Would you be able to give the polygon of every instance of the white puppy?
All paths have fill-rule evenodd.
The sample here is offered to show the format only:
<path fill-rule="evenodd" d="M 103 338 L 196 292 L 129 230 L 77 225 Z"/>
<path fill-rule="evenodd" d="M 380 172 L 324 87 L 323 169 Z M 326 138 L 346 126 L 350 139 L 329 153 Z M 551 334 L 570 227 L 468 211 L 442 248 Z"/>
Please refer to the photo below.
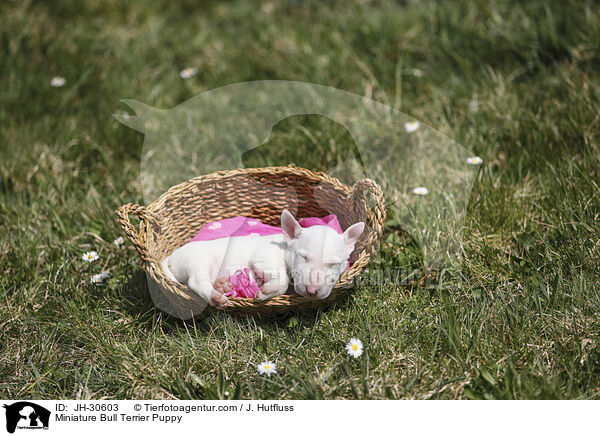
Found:
<path fill-rule="evenodd" d="M 342 234 L 338 234 L 333 228 L 323 225 L 319 225 L 303 228 L 288 211 L 284 210 L 281 216 L 282 234 L 262 236 L 240 236 L 204 241 L 195 241 L 182 246 L 162 261 L 163 270 L 170 279 L 186 285 L 213 306 L 222 307 L 228 304 L 228 298 L 214 288 L 214 284 L 226 279 L 237 271 L 248 268 L 251 276 L 260 287 L 255 297 L 258 301 L 285 294 L 292 278 L 294 289 L 297 293 L 308 298 L 324 299 L 328 297 L 333 287 L 348 265 L 348 260 L 366 225 L 362 222 L 353 224 Z"/>

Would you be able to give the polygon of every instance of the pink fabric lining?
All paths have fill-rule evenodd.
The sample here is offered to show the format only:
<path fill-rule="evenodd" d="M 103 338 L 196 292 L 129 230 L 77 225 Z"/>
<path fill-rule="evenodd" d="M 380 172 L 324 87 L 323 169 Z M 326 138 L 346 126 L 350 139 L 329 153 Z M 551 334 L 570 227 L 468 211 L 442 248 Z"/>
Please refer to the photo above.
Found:
<path fill-rule="evenodd" d="M 244 236 L 264 236 L 283 233 L 281 228 L 264 224 L 258 220 L 240 216 L 206 223 L 194 237 L 189 242 L 214 240 L 227 237 Z M 325 225 L 334 229 L 337 233 L 342 234 L 342 231 L 337 216 L 332 214 L 322 218 L 314 217 L 302 218 L 298 221 L 302 227 L 309 227 L 317 225 Z"/>
<path fill-rule="evenodd" d="M 317 225 L 325 225 L 330 227 L 334 229 L 337 233 L 341 234 L 343 233 L 337 217 L 337 216 L 332 214 L 322 218 L 314 217 L 300 218 L 299 222 L 302 227 L 309 227 Z"/>

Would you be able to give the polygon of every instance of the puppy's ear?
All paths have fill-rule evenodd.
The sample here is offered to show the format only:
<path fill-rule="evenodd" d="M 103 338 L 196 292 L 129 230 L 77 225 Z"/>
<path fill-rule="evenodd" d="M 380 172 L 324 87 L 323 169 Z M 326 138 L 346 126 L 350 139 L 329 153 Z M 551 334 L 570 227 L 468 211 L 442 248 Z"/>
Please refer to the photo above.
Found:
<path fill-rule="evenodd" d="M 349 255 L 354 251 L 355 245 L 358 240 L 362 234 L 365 228 L 365 222 L 358 222 L 347 228 L 343 235 L 347 250 Z"/>
<path fill-rule="evenodd" d="M 281 216 L 281 227 L 283 231 L 284 239 L 288 242 L 300 235 L 302 228 L 292 215 L 287 209 L 284 209 Z"/>

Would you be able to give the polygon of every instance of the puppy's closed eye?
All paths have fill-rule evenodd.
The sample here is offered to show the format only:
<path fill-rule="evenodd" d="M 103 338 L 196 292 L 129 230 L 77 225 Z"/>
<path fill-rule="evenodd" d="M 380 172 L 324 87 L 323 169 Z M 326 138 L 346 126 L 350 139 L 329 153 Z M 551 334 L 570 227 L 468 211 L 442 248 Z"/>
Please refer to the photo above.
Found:
<path fill-rule="evenodd" d="M 309 254 L 307 252 L 303 251 L 299 251 L 298 254 L 302 260 L 303 259 L 305 262 L 309 262 L 310 260 Z"/>

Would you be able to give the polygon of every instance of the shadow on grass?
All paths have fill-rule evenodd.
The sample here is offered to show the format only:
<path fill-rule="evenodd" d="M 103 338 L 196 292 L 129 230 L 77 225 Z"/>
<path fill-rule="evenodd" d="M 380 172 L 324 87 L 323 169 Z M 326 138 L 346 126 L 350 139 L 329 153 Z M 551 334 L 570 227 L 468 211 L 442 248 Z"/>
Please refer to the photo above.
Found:
<path fill-rule="evenodd" d="M 291 310 L 285 313 L 264 315 L 250 315 L 242 313 L 213 313 L 201 314 L 191 319 L 183 320 L 168 314 L 155 307 L 149 292 L 145 274 L 143 270 L 139 269 L 134 272 L 123 286 L 122 290 L 124 301 L 123 310 L 129 315 L 136 319 L 140 328 L 152 330 L 158 327 L 166 334 L 173 333 L 181 328 L 197 330 L 207 335 L 214 327 L 215 323 L 222 323 L 228 320 L 243 329 L 254 328 L 261 328 L 267 331 L 280 328 L 288 328 L 299 322 L 304 325 L 313 325 L 318 322 L 319 318 L 323 312 L 334 311 L 345 311 L 351 303 L 351 291 L 330 304 L 316 308 L 301 310 Z"/>

